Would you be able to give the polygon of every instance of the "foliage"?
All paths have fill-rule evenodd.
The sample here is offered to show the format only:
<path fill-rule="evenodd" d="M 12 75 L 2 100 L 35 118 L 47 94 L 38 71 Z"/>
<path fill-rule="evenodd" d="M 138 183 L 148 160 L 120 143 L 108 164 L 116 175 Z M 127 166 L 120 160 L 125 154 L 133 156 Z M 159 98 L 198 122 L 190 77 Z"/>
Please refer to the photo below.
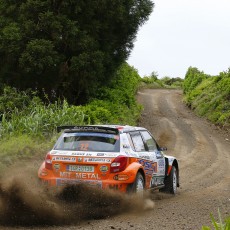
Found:
<path fill-rule="evenodd" d="M 142 79 L 142 87 L 145 87 L 146 84 L 148 88 L 182 88 L 183 82 L 184 80 L 178 77 L 179 78 L 162 77 L 164 78 L 158 79 L 156 73 L 157 72 L 153 72 L 150 76 L 144 76 Z"/>
<path fill-rule="evenodd" d="M 65 100 L 62 102 L 56 102 L 52 104 L 46 105 L 41 101 L 37 100 L 34 97 L 27 108 L 22 110 L 15 109 L 11 111 L 10 119 L 7 115 L 3 114 L 2 119 L 0 133 L 1 136 L 5 136 L 7 134 L 17 135 L 27 133 L 28 135 L 36 137 L 37 136 L 49 135 L 53 133 L 58 125 L 66 125 L 70 123 L 79 124 L 83 124 L 84 119 L 84 115 L 80 107 L 76 106 L 70 106 Z"/>
<path fill-rule="evenodd" d="M 95 0 L 61 1 L 39 0 L 8 1 L 0 0 L 0 84 L 6 84 L 21 90 L 29 89 L 38 90 L 41 96 L 44 90 L 49 99 L 56 99 L 52 97 L 55 92 L 57 97 L 65 98 L 69 103 L 77 105 L 87 102 L 93 96 L 95 96 L 97 89 L 107 85 L 108 82 L 116 76 L 116 72 L 121 64 L 127 59 L 133 47 L 133 43 L 138 29 L 148 18 L 153 8 L 153 4 L 151 0 L 144 0 L 140 1 L 132 0 L 122 0 L 118 1 L 104 0 L 99 1 Z"/>
<path fill-rule="evenodd" d="M 115 79 L 111 81 L 109 87 L 103 87 L 98 93 L 97 98 L 93 100 L 88 104 L 84 106 L 79 106 L 71 105 L 65 100 L 61 101 L 59 98 L 53 103 L 44 103 L 36 94 L 36 92 L 18 92 L 15 88 L 5 87 L 1 96 L 0 97 L 0 111 L 2 119 L 0 130 L 0 137 L 16 136 L 24 134 L 37 138 L 52 136 L 56 131 L 56 127 L 62 125 L 73 125 L 96 124 L 127 124 L 134 125 L 139 117 L 141 108 L 136 104 L 135 96 L 138 86 L 140 78 L 136 70 L 125 63 L 120 68 Z"/>
<path fill-rule="evenodd" d="M 21 110 L 26 109 L 29 104 L 31 100 L 31 97 L 35 96 L 35 94 L 29 90 L 20 92 L 14 88 L 12 88 L 8 86 L 7 86 L 2 89 L 0 89 L 0 116 L 2 117 L 3 114 L 5 114 L 5 116 L 10 117 L 11 112 L 15 109 Z"/>
<path fill-rule="evenodd" d="M 154 81 L 158 80 L 158 73 L 155 71 L 153 71 L 150 76 L 150 78 Z"/>
<path fill-rule="evenodd" d="M 186 78 L 184 82 L 184 91 L 185 95 L 184 99 L 188 106 L 195 110 L 198 115 L 204 116 L 214 123 L 224 126 L 230 126 L 230 70 L 225 72 L 221 72 L 218 76 L 208 76 L 203 73 L 199 71 L 195 68 L 191 71 L 191 67 L 187 73 Z M 196 73 L 191 75 L 191 72 Z"/>
<path fill-rule="evenodd" d="M 206 79 L 209 76 L 200 71 L 196 68 L 192 67 L 189 67 L 185 76 L 185 78 L 183 86 L 184 93 L 186 94 L 192 91 L 196 86 L 202 82 L 202 80 Z"/>
<path fill-rule="evenodd" d="M 107 87 L 103 87 L 97 92 L 97 97 L 84 107 L 84 112 L 87 116 L 91 124 L 95 124 L 99 123 L 126 124 L 135 125 L 140 113 L 141 108 L 137 104 L 135 98 L 139 83 L 141 79 L 136 70 L 132 67 L 131 67 L 125 62 L 121 67 L 116 74 L 117 76 L 111 81 Z"/>
<path fill-rule="evenodd" d="M 218 210 L 218 215 L 219 221 L 217 222 L 211 213 L 211 217 L 212 223 L 213 225 L 215 230 L 230 230 L 230 217 L 226 219 L 225 219 L 224 223 L 223 223 L 219 209 Z M 207 226 L 203 226 L 202 229 L 203 230 L 211 230 L 211 228 Z"/>
<path fill-rule="evenodd" d="M 164 85 L 169 86 L 173 88 L 182 88 L 182 86 L 184 81 L 185 80 L 178 77 L 174 78 L 172 78 L 165 76 L 167 77 L 164 77 L 160 79 L 163 83 Z"/>

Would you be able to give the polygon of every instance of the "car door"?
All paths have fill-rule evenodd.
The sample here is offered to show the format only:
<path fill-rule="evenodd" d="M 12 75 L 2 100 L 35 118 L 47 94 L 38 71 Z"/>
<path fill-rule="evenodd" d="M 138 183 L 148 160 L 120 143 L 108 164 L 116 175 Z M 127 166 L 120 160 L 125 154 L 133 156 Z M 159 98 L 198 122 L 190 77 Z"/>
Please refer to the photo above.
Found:
<path fill-rule="evenodd" d="M 156 157 L 156 155 L 149 151 L 148 152 L 148 148 L 145 142 L 144 141 L 143 137 L 140 133 L 139 131 L 134 131 L 129 133 L 132 143 L 131 145 L 133 149 L 137 154 L 138 158 L 138 162 L 143 166 L 145 173 L 146 188 L 150 188 L 151 184 L 152 176 L 152 174 L 156 172 L 157 168 Z"/>
<path fill-rule="evenodd" d="M 150 187 L 159 187 L 164 185 L 165 169 L 165 160 L 164 156 L 161 151 L 160 152 L 157 144 L 155 140 L 148 131 L 141 131 L 141 134 L 148 151 L 150 154 L 150 158 L 155 164 L 155 170 L 153 171 L 151 180 Z"/>

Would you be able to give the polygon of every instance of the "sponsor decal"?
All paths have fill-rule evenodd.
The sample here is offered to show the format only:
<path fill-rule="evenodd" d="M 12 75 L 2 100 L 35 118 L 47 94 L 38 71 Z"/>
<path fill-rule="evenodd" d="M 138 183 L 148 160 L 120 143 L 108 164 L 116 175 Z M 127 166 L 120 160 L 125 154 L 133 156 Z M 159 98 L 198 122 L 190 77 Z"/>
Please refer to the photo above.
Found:
<path fill-rule="evenodd" d="M 143 159 L 150 160 L 150 156 L 148 155 L 146 155 L 146 153 L 139 152 L 139 154 L 138 152 L 139 158 Z"/>
<path fill-rule="evenodd" d="M 73 152 L 72 155 L 77 156 L 84 156 L 86 154 L 84 153 L 78 153 L 74 152 L 76 153 Z"/>
<path fill-rule="evenodd" d="M 96 180 L 100 179 L 99 175 L 94 173 L 76 173 L 76 179 L 95 179 Z"/>
<path fill-rule="evenodd" d="M 165 169 L 163 168 L 158 168 L 158 173 L 161 174 L 165 174 Z"/>
<path fill-rule="evenodd" d="M 105 158 L 86 158 L 85 157 L 84 162 L 88 162 L 103 163 L 111 163 L 111 159 Z"/>
<path fill-rule="evenodd" d="M 70 178 L 71 174 L 70 172 L 60 172 L 60 177 L 63 178 Z"/>
<path fill-rule="evenodd" d="M 156 173 L 157 171 L 157 162 L 153 162 L 155 163 L 152 163 L 153 172 Z"/>
<path fill-rule="evenodd" d="M 53 165 L 54 169 L 58 171 L 60 168 L 60 164 L 56 163 Z"/>
<path fill-rule="evenodd" d="M 78 162 L 82 162 L 83 160 L 83 158 L 78 158 Z"/>
<path fill-rule="evenodd" d="M 99 130 L 99 128 L 98 127 L 86 126 L 79 126 L 81 127 L 75 126 L 74 129 L 87 130 Z"/>
<path fill-rule="evenodd" d="M 115 157 L 119 155 L 116 153 L 105 153 L 105 155 L 103 156 L 108 157 Z"/>
<path fill-rule="evenodd" d="M 100 167 L 100 171 L 103 172 L 107 172 L 108 170 L 108 166 L 103 165 L 103 166 Z"/>
<path fill-rule="evenodd" d="M 145 159 L 150 160 L 150 156 L 141 156 L 141 158 Z"/>
<path fill-rule="evenodd" d="M 144 169 L 146 172 L 146 174 L 150 174 L 158 172 L 157 171 L 157 162 L 153 162 L 147 161 L 143 159 L 140 159 L 139 162 L 144 168 Z"/>
<path fill-rule="evenodd" d="M 158 166 L 162 168 L 163 167 L 165 167 L 165 164 L 164 159 L 160 159 L 158 162 Z"/>
<path fill-rule="evenodd" d="M 69 157 L 65 156 L 67 157 L 59 156 L 54 156 L 52 159 L 52 161 L 57 161 L 72 162 L 76 162 L 76 157 Z"/>

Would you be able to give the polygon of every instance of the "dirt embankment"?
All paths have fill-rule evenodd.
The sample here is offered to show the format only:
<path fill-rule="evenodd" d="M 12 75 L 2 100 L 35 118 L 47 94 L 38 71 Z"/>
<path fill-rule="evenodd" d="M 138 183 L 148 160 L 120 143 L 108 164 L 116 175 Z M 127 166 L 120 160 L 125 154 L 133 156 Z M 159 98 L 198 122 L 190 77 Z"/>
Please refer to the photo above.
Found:
<path fill-rule="evenodd" d="M 50 218 L 50 225 L 44 215 L 38 216 L 42 211 L 31 216 L 27 213 L 29 218 L 42 221 L 46 222 L 44 226 L 22 227 L 16 225 L 10 227 L 6 224 L 0 228 L 4 230 L 23 229 L 47 229 L 51 230 L 62 229 L 134 229 L 154 229 L 158 230 L 185 229 L 201 229 L 202 225 L 211 225 L 210 213 L 217 217 L 218 207 L 223 217 L 230 216 L 230 134 L 229 130 L 224 131 L 219 129 L 205 120 L 194 115 L 182 102 L 182 93 L 178 90 L 144 90 L 138 93 L 138 101 L 144 106 L 144 110 L 139 125 L 148 128 L 154 135 L 161 146 L 166 146 L 168 150 L 166 154 L 175 156 L 179 159 L 180 173 L 180 187 L 176 196 L 165 195 L 158 192 L 150 193 L 150 200 L 147 200 L 145 206 L 149 209 L 144 211 L 144 206 L 141 206 L 139 202 L 135 202 L 124 197 L 120 198 L 113 194 L 107 195 L 103 193 L 87 193 L 87 200 L 79 190 L 81 197 L 73 197 L 73 200 L 68 201 L 69 191 L 59 192 L 55 199 L 59 200 L 52 200 L 45 204 L 45 214 L 52 217 L 49 207 L 54 203 L 60 205 L 54 208 L 59 211 L 55 213 L 54 218 Z M 23 212 L 27 201 L 32 200 L 31 195 L 25 196 L 20 195 L 20 189 L 26 188 L 18 186 L 19 191 L 8 186 L 8 190 L 0 190 L 1 196 L 3 199 L 0 205 L 1 210 L 5 210 L 4 207 L 9 207 L 3 202 L 10 199 L 10 195 L 18 193 L 19 195 L 18 202 L 22 202 Z M 33 201 L 43 202 L 45 198 L 49 200 L 49 196 L 43 193 Z M 11 213 L 17 216 L 15 212 L 20 212 L 21 209 L 13 206 Z M 77 198 L 79 200 L 76 204 L 78 208 L 71 209 L 69 203 L 75 203 Z M 11 220 L 5 213 L 0 213 L 5 218 Z M 70 219 L 62 212 L 66 212 L 70 215 Z M 35 196 L 41 193 L 34 192 Z M 32 210 L 37 208 L 32 205 Z M 74 223 L 74 217 L 78 220 Z M 65 201 L 63 207 L 63 197 Z M 26 218 L 25 214 L 22 218 Z"/>

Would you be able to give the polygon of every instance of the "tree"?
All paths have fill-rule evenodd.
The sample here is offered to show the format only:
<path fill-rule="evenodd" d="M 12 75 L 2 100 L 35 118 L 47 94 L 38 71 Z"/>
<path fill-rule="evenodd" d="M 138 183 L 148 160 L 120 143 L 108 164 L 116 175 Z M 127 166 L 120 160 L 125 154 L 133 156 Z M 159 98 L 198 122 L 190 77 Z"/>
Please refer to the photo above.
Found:
<path fill-rule="evenodd" d="M 79 0 L 75 1 L 69 0 L 19 0 L 15 1 L 9 0 L 0 0 L 0 83 L 10 85 L 23 90 L 29 88 L 35 89 L 46 92 L 50 98 L 54 95 L 65 97 L 71 103 L 78 104 L 85 102 L 94 95 L 97 89 L 106 84 L 115 76 L 114 74 L 118 68 L 128 57 L 133 47 L 133 43 L 138 29 L 148 18 L 153 8 L 153 3 L 149 0 Z"/>
<path fill-rule="evenodd" d="M 158 80 L 158 73 L 155 71 L 153 71 L 150 76 L 150 78 L 154 81 Z"/>

